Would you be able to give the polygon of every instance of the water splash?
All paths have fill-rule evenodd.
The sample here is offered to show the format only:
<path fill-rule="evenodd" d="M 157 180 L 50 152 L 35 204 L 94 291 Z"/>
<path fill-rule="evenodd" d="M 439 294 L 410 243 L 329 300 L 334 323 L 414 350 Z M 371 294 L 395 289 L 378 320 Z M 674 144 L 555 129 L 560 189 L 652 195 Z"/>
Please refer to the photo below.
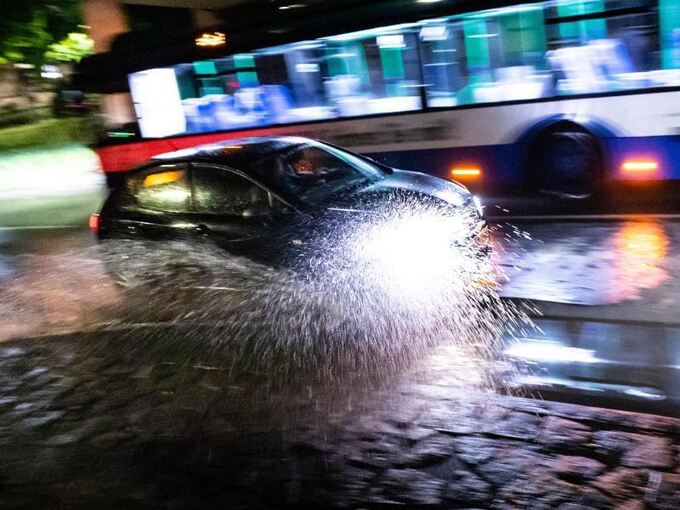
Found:
<path fill-rule="evenodd" d="M 396 200 L 387 207 L 364 214 L 328 216 L 316 230 L 319 234 L 305 239 L 303 250 L 293 262 L 284 266 L 268 266 L 234 256 L 205 243 L 114 241 L 75 253 L 52 257 L 40 256 L 43 269 L 15 282 L 0 300 L 11 305 L 28 319 L 39 322 L 36 333 L 62 328 L 132 327 L 128 336 L 142 342 L 150 338 L 174 346 L 193 364 L 219 369 L 227 384 L 253 388 L 260 399 L 264 387 L 271 396 L 277 391 L 305 393 L 317 403 L 329 390 L 350 392 L 379 385 L 417 370 L 421 377 L 428 359 L 449 360 L 460 379 L 460 393 L 494 386 L 493 361 L 499 360 L 503 335 L 531 323 L 522 308 L 498 298 L 500 273 L 472 233 L 478 220 L 473 216 L 457 215 L 439 207 Z M 38 280 L 46 298 L 36 302 L 25 291 L 34 281 Z M 111 275 L 124 284 L 114 285 Z"/>

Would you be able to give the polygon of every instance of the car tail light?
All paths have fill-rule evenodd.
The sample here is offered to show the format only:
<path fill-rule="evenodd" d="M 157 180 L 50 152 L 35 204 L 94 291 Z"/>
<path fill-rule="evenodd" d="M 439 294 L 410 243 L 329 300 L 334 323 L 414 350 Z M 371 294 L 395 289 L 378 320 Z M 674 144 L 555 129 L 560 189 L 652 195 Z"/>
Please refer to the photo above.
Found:
<path fill-rule="evenodd" d="M 96 233 L 99 231 L 100 223 L 100 218 L 99 214 L 91 214 L 89 218 L 89 227 L 92 232 Z"/>

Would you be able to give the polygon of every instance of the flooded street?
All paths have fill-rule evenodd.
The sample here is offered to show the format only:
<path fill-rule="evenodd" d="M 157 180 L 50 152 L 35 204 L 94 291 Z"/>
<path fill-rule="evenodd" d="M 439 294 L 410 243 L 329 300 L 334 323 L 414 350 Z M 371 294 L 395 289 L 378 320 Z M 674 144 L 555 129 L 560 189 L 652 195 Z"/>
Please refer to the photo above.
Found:
<path fill-rule="evenodd" d="M 679 226 L 673 221 L 630 221 L 597 223 L 528 223 L 520 226 L 500 225 L 494 231 L 498 266 L 501 298 L 475 274 L 468 285 L 480 285 L 475 294 L 438 294 L 442 301 L 390 301 L 387 294 L 372 301 L 359 285 L 323 287 L 290 281 L 251 263 L 223 258 L 209 288 L 189 288 L 206 274 L 194 273 L 173 287 L 122 287 L 114 282 L 89 234 L 78 230 L 2 230 L 1 254 L 0 434 L 3 443 L 0 505 L 4 508 L 134 507 L 209 508 L 229 505 L 233 508 L 380 508 L 395 504 L 442 508 L 510 508 L 540 501 L 548 509 L 573 500 L 594 508 L 609 508 L 639 496 L 657 478 L 656 501 L 674 503 L 674 452 L 678 421 L 602 410 L 586 417 L 553 400 L 674 414 L 680 390 L 677 370 L 680 342 L 676 304 Z M 179 251 L 184 262 L 197 255 L 212 268 L 221 254 Z M 151 253 L 123 250 L 143 266 Z M 641 456 L 643 444 L 655 453 Z"/>

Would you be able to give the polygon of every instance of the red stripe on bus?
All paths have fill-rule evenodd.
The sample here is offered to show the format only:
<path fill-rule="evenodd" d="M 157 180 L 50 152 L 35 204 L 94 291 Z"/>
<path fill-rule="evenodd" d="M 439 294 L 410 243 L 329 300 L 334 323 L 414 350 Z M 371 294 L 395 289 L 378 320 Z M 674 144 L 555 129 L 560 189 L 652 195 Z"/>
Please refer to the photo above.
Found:
<path fill-rule="evenodd" d="M 97 148 L 96 151 L 99 157 L 103 171 L 109 173 L 125 171 L 133 167 L 146 162 L 157 155 L 200 145 L 249 136 L 270 136 L 277 133 L 283 134 L 281 129 L 260 129 L 254 130 L 225 133 L 217 133 L 202 135 L 183 136 L 158 140 L 151 140 Z"/>

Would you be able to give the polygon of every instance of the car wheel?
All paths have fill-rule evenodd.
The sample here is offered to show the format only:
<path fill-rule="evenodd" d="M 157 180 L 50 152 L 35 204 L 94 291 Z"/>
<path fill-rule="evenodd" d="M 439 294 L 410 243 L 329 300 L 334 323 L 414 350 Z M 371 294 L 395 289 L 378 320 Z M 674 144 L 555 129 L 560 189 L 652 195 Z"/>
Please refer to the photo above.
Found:
<path fill-rule="evenodd" d="M 602 154 L 599 142 L 595 136 L 575 125 L 573 128 L 555 128 L 547 130 L 537 136 L 530 148 L 530 178 L 532 187 L 540 192 L 569 199 L 581 199 L 589 197 L 596 191 L 602 172 Z"/>

